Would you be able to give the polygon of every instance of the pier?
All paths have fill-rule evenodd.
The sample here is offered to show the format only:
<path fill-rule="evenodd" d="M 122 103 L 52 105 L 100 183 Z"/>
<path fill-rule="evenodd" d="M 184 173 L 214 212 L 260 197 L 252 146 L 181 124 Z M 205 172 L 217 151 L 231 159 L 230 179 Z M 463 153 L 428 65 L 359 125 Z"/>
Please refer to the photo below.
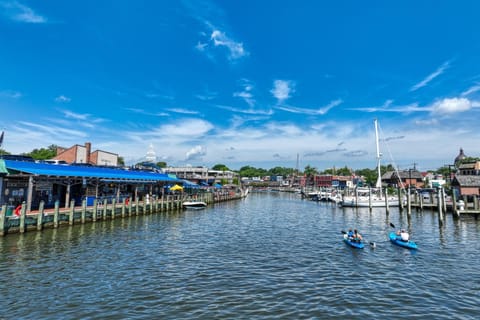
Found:
<path fill-rule="evenodd" d="M 101 200 L 95 199 L 92 206 L 87 206 L 87 199 L 83 200 L 81 206 L 75 206 L 75 201 L 71 200 L 69 208 L 61 208 L 58 200 L 53 208 L 45 209 L 43 201 L 41 202 L 38 210 L 27 212 L 26 202 L 21 203 L 23 204 L 18 216 L 12 212 L 8 212 L 7 205 L 2 205 L 0 213 L 0 236 L 15 233 L 22 233 L 34 231 L 41 231 L 45 228 L 57 228 L 62 227 L 108 220 L 119 219 L 127 217 L 172 212 L 178 212 L 183 210 L 182 203 L 192 199 L 187 195 L 170 195 L 163 197 L 150 199 L 146 198 L 134 201 L 130 198 L 126 198 L 121 201 L 116 201 L 114 198 L 110 203 L 107 199 Z M 234 192 L 226 190 L 202 193 L 195 196 L 195 200 L 202 201 L 210 205 L 221 202 L 240 199 L 246 196 L 244 192 Z"/>

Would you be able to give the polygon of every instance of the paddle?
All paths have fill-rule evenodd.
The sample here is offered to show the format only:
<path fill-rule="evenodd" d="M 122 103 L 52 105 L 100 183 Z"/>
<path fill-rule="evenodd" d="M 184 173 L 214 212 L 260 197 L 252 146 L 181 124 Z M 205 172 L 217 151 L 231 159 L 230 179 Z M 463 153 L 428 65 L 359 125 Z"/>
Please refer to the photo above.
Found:
<path fill-rule="evenodd" d="M 396 229 L 395 225 L 392 223 L 390 223 L 390 226 L 395 229 Z"/>

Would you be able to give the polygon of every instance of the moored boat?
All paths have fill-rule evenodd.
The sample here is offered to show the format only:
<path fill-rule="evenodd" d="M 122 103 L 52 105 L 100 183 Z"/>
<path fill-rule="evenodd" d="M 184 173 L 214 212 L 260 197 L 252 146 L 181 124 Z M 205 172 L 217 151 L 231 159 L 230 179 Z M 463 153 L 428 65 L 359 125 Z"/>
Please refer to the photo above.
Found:
<path fill-rule="evenodd" d="M 182 203 L 182 207 L 186 209 L 202 209 L 207 207 L 207 205 L 205 202 L 201 201 L 186 201 Z"/>
<path fill-rule="evenodd" d="M 394 244 L 405 248 L 412 249 L 418 249 L 418 248 L 417 244 L 413 241 L 409 240 L 410 241 L 403 241 L 399 235 L 398 235 L 394 232 L 390 232 L 389 237 L 390 241 Z"/>

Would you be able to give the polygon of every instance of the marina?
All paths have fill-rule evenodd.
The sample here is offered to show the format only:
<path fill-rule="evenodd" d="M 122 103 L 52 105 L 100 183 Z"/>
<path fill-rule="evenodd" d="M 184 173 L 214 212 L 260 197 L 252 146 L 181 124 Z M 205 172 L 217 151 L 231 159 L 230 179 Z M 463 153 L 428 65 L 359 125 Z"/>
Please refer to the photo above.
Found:
<path fill-rule="evenodd" d="M 298 194 L 278 192 L 253 192 L 243 200 L 216 203 L 200 211 L 166 211 L 159 214 L 131 216 L 21 234 L 14 234 L 0 238 L 0 271 L 4 276 L 0 306 L 2 318 L 111 319 L 126 318 L 133 319 L 250 318 L 263 319 L 280 318 L 309 319 L 383 319 L 390 317 L 401 319 L 423 318 L 434 319 L 478 319 L 480 315 L 478 294 L 480 279 L 477 266 L 480 238 L 480 225 L 473 215 L 462 215 L 458 220 L 447 214 L 443 225 L 439 224 L 435 211 L 412 212 L 411 218 L 394 207 L 387 216 L 384 208 L 344 208 L 321 202 L 302 201 Z M 413 251 L 393 245 L 389 240 L 390 222 L 409 231 L 420 248 Z M 376 242 L 376 248 L 367 246 L 360 251 L 343 244 L 340 231 L 350 227 L 358 228 L 366 242 Z"/>

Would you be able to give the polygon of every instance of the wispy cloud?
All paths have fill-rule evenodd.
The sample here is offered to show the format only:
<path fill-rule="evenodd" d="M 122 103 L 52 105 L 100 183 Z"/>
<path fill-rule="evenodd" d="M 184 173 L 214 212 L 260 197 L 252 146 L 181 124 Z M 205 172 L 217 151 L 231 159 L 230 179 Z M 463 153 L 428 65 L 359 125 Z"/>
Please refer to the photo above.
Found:
<path fill-rule="evenodd" d="M 244 79 L 241 81 L 241 85 L 243 88 L 243 90 L 239 92 L 235 92 L 233 95 L 234 97 L 238 97 L 243 99 L 251 108 L 255 105 L 255 101 L 252 94 L 253 86 L 249 80 Z"/>
<path fill-rule="evenodd" d="M 338 99 L 333 101 L 332 101 L 327 105 L 321 108 L 317 109 L 312 109 L 302 108 L 290 106 L 276 106 L 275 108 L 285 111 L 293 113 L 297 113 L 311 115 L 322 115 L 326 114 L 329 110 L 336 106 L 340 105 L 343 101 L 344 100 Z"/>
<path fill-rule="evenodd" d="M 123 109 L 134 113 L 136 113 L 150 116 L 163 117 L 169 116 L 169 114 L 164 112 L 150 112 L 140 108 L 125 108 Z"/>
<path fill-rule="evenodd" d="M 480 83 L 477 83 L 469 88 L 463 92 L 461 94 L 462 97 L 464 97 L 472 94 L 476 92 L 480 91 Z"/>
<path fill-rule="evenodd" d="M 7 90 L 2 90 L 4 91 L 0 91 L 0 97 L 4 97 L 13 99 L 17 99 L 22 97 L 22 95 L 21 93 L 17 91 Z"/>
<path fill-rule="evenodd" d="M 261 115 L 266 115 L 268 116 L 273 114 L 274 113 L 272 109 L 257 109 L 251 108 L 247 109 L 239 108 L 231 106 L 223 105 L 216 105 L 216 107 L 222 109 L 234 112 L 246 114 Z"/>
<path fill-rule="evenodd" d="M 58 102 L 63 103 L 67 103 L 71 101 L 71 98 L 67 97 L 63 95 L 61 95 L 57 97 L 56 96 L 55 101 Z"/>
<path fill-rule="evenodd" d="M 197 111 L 191 110 L 180 108 L 170 108 L 166 110 L 168 111 L 181 114 L 199 114 L 199 112 Z"/>
<path fill-rule="evenodd" d="M 275 80 L 273 85 L 274 85 L 270 92 L 271 92 L 273 96 L 277 99 L 278 103 L 279 104 L 286 100 L 290 98 L 292 93 L 295 92 L 295 83 L 291 81 L 285 80 Z"/>
<path fill-rule="evenodd" d="M 3 8 L 4 14 L 9 18 L 14 21 L 26 23 L 47 23 L 47 18 L 38 14 L 34 12 L 34 10 L 27 6 L 22 4 L 17 1 L 0 1 L 0 7 Z"/>
<path fill-rule="evenodd" d="M 66 118 L 72 118 L 78 120 L 85 120 L 91 115 L 89 114 L 83 114 L 75 113 L 71 111 L 67 110 L 62 110 L 63 113 Z"/>
<path fill-rule="evenodd" d="M 393 100 L 388 100 L 381 106 L 362 107 L 356 108 L 348 108 L 349 110 L 353 110 L 362 111 L 370 113 L 377 112 L 389 112 L 402 113 L 423 112 L 427 112 L 431 111 L 431 108 L 418 106 L 418 103 L 414 103 L 406 105 L 401 105 L 397 106 L 393 105 Z"/>
<path fill-rule="evenodd" d="M 223 32 L 219 30 L 214 30 L 211 35 L 211 39 L 215 46 L 226 47 L 229 51 L 229 59 L 238 59 L 248 55 L 250 54 L 244 49 L 243 43 L 234 40 L 229 37 Z"/>
<path fill-rule="evenodd" d="M 427 85 L 433 80 L 439 76 L 450 66 L 450 62 L 446 61 L 436 70 L 421 81 L 410 88 L 410 92 L 412 92 L 417 90 Z"/>

